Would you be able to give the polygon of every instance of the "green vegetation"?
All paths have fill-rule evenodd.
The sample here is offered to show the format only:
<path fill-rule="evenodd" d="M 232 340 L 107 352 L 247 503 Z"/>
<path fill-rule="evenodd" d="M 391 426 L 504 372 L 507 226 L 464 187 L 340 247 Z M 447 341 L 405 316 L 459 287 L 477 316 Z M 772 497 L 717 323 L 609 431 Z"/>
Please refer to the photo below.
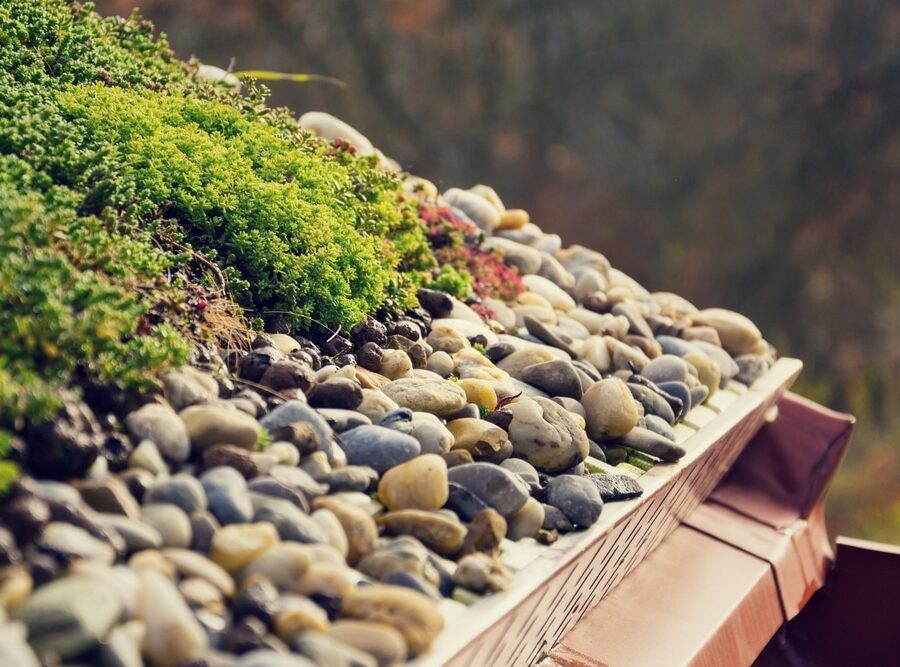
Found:
<path fill-rule="evenodd" d="M 300 330 L 316 322 L 327 327 L 350 326 L 379 309 L 412 306 L 415 288 L 435 266 L 415 207 L 403 198 L 400 178 L 342 144 L 329 145 L 300 130 L 289 112 L 265 107 L 265 92 L 252 86 L 243 98 L 222 86 L 192 78 L 193 65 L 176 61 L 163 39 L 154 40 L 149 24 L 139 19 L 99 18 L 91 6 L 57 0 L 11 0 L 0 5 L 0 458 L 8 451 L 10 438 L 25 422 L 48 419 L 59 406 L 59 391 L 77 376 L 119 381 L 127 388 L 144 388 L 161 369 L 184 362 L 193 339 L 204 337 L 215 322 L 204 322 L 203 308 L 191 308 L 192 295 L 223 289 L 257 322 L 274 319 Z M 0 483 L 10 475 L 7 464 L 0 461 Z"/>

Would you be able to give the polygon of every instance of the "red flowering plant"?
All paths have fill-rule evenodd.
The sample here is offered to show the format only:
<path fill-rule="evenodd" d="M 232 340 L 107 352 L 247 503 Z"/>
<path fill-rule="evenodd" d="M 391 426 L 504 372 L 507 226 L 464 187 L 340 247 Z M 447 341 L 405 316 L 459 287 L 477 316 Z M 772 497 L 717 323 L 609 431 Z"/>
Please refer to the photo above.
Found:
<path fill-rule="evenodd" d="M 483 235 L 476 225 L 467 218 L 456 213 L 450 206 L 423 203 L 418 206 L 418 214 L 426 228 L 426 237 L 439 267 L 429 286 L 450 292 L 461 298 L 466 298 L 471 290 L 479 299 L 490 298 L 512 301 L 526 289 L 516 269 L 505 265 L 501 254 L 480 248 Z M 483 317 L 488 319 L 494 315 L 491 309 L 478 302 L 471 306 Z"/>

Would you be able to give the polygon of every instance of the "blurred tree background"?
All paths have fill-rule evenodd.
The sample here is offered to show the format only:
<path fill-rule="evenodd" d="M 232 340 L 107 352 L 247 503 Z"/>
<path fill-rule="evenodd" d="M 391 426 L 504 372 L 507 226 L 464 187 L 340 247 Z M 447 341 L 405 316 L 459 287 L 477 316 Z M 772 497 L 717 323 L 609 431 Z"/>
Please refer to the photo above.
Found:
<path fill-rule="evenodd" d="M 297 110 L 325 110 L 347 120 L 408 169 L 444 187 L 491 183 L 510 206 L 526 208 L 544 229 L 604 251 L 615 264 L 652 288 L 679 292 L 701 306 L 722 305 L 750 315 L 782 353 L 802 358 L 807 365 L 797 390 L 860 419 L 853 445 L 832 493 L 829 511 L 833 532 L 900 543 L 900 259 L 900 2 L 879 0 L 762 0 L 752 3 L 649 0 L 584 1 L 490 0 L 99 0 L 101 14 L 128 14 L 135 5 L 168 36 L 176 54 L 224 67 L 270 70 L 326 74 L 348 82 L 345 90 L 318 84 L 272 83 L 274 102 Z"/>

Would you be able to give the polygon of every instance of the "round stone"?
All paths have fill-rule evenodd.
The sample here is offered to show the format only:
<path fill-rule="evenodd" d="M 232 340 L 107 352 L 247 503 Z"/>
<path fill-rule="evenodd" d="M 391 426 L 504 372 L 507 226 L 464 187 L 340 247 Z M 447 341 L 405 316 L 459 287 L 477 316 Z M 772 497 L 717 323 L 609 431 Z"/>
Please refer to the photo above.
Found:
<path fill-rule="evenodd" d="M 588 479 L 571 475 L 560 475 L 551 480 L 547 485 L 546 494 L 548 504 L 558 508 L 574 526 L 583 528 L 590 527 L 599 517 L 603 508 L 603 501 L 596 486 Z"/>
<path fill-rule="evenodd" d="M 149 440 L 155 444 L 161 454 L 171 461 L 182 462 L 186 460 L 190 453 L 190 438 L 185 424 L 173 410 L 168 406 L 156 403 L 150 403 L 129 414 L 125 420 L 126 425 L 131 436 L 137 441 Z"/>
<path fill-rule="evenodd" d="M 762 334 L 753 322 L 744 316 L 729 310 L 718 308 L 712 308 L 699 311 L 692 316 L 693 324 L 712 327 L 717 331 L 723 347 L 726 351 L 735 356 L 754 352 L 757 345 L 762 338 Z"/>
<path fill-rule="evenodd" d="M 576 421 L 576 416 L 550 399 L 537 397 L 532 399 L 523 399 L 513 402 L 505 408 L 513 416 L 507 431 L 515 453 L 539 469 L 550 473 L 559 472 L 579 463 L 587 457 L 589 450 L 588 438 L 582 425 Z"/>
<path fill-rule="evenodd" d="M 684 382 L 688 373 L 688 368 L 686 363 L 680 357 L 670 354 L 663 354 L 650 362 L 641 372 L 643 376 L 657 384 L 664 382 Z"/>
<path fill-rule="evenodd" d="M 488 381 L 471 378 L 460 379 L 457 385 L 465 391 L 467 402 L 475 404 L 488 410 L 495 410 L 498 399 L 494 389 Z"/>
<path fill-rule="evenodd" d="M 683 357 L 684 361 L 692 365 L 697 371 L 697 376 L 701 384 L 707 388 L 708 392 L 707 398 L 711 396 L 718 390 L 721 379 L 721 372 L 719 367 L 708 355 L 701 351 L 695 351 L 687 354 Z"/>
<path fill-rule="evenodd" d="M 443 506 L 448 499 L 448 470 L 445 461 L 437 454 L 424 454 L 388 470 L 381 479 L 378 486 L 379 499 L 390 510 L 410 509 L 435 510 Z"/>
<path fill-rule="evenodd" d="M 580 399 L 586 414 L 586 429 L 588 437 L 599 441 L 605 437 L 616 437 L 624 435 L 636 425 L 638 417 L 637 407 L 627 385 L 617 378 L 606 378 L 592 385 Z"/>
<path fill-rule="evenodd" d="M 279 542 L 279 536 L 275 526 L 269 523 L 255 523 L 251 524 L 239 524 L 222 527 L 213 538 L 210 553 L 211 559 L 230 573 L 236 572 Z"/>
<path fill-rule="evenodd" d="M 257 442 L 261 431 L 260 423 L 254 418 L 244 412 L 215 405 L 195 405 L 182 410 L 180 416 L 185 425 L 193 447 L 199 450 L 218 444 L 230 444 L 246 449 L 253 449 Z"/>
<path fill-rule="evenodd" d="M 151 503 L 143 506 L 142 511 L 142 521 L 157 531 L 161 537 L 163 545 L 167 547 L 186 548 L 190 546 L 192 538 L 192 531 L 190 518 L 181 508 L 173 504 L 161 503 Z"/>
<path fill-rule="evenodd" d="M 176 667 L 202 658 L 208 647 L 207 635 L 172 582 L 159 572 L 151 568 L 142 568 L 138 574 L 140 581 L 136 616 L 143 624 L 145 631 L 142 643 L 142 652 L 155 667 Z"/>
<path fill-rule="evenodd" d="M 466 393 L 455 383 L 437 378 L 432 380 L 420 377 L 413 377 L 396 380 L 383 387 L 383 392 L 400 406 L 416 411 L 428 412 L 441 417 L 451 416 L 463 408 L 467 402 Z"/>
<path fill-rule="evenodd" d="M 393 467 L 411 459 L 419 454 L 421 450 L 419 443 L 414 437 L 395 430 L 375 425 L 364 425 L 340 434 L 340 444 L 347 457 L 348 463 L 356 465 L 367 465 L 381 474 Z"/>
<path fill-rule="evenodd" d="M 578 400 L 582 395 L 582 384 L 578 373 L 572 363 L 558 359 L 535 364 L 523 368 L 519 375 L 519 379 L 534 386 L 552 396 L 561 396 L 568 397 Z"/>
<path fill-rule="evenodd" d="M 516 541 L 526 538 L 535 538 L 542 527 L 544 520 L 544 509 L 540 502 L 533 498 L 529 498 L 521 509 L 507 519 L 508 528 L 507 531 L 507 537 L 511 540 Z"/>

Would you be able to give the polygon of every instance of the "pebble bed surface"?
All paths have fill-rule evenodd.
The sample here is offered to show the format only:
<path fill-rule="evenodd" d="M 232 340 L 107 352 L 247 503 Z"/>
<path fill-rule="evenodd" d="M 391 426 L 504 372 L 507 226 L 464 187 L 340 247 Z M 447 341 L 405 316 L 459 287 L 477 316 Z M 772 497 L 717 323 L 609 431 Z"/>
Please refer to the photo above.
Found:
<path fill-rule="evenodd" d="M 606 503 L 640 496 L 639 473 L 684 456 L 678 429 L 722 388 L 750 385 L 774 363 L 776 353 L 749 319 L 728 310 L 698 309 L 675 293 L 649 292 L 593 249 L 563 246 L 557 235 L 544 233 L 522 210 L 507 210 L 491 187 L 453 188 L 440 195 L 431 183 L 409 176 L 410 194 L 475 224 L 528 288 L 509 303 L 493 299 L 467 304 L 442 292 L 420 290 L 420 307 L 387 322 L 370 319 L 322 344 L 284 333 L 260 334 L 249 349 L 164 374 L 162 394 L 145 396 L 121 415 L 96 413 L 74 395 L 44 436 L 45 456 L 35 457 L 0 507 L 0 665 L 40 665 L 284 667 L 318 665 L 380 666 L 401 663 L 426 651 L 444 625 L 442 606 L 464 604 L 508 587 L 513 573 L 503 554 L 515 544 L 543 544 L 596 523 Z M 366 150 L 374 150 L 362 135 L 326 113 L 303 116 L 299 122 L 328 140 L 342 138 Z"/>

